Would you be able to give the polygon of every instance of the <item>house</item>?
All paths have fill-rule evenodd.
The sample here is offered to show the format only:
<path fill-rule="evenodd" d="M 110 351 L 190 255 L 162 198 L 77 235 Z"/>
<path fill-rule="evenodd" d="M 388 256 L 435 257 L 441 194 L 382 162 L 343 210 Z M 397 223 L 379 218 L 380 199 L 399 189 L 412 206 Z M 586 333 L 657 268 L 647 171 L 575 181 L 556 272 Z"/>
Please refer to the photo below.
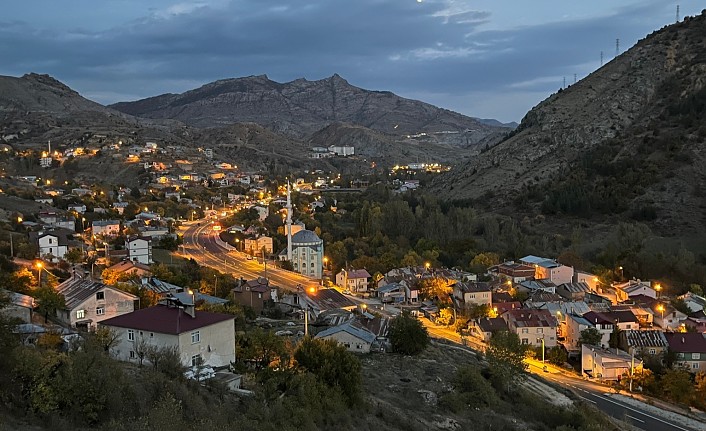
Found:
<path fill-rule="evenodd" d="M 400 303 L 405 301 L 405 289 L 403 285 L 399 283 L 391 283 L 383 285 L 376 290 L 377 296 L 382 303 Z"/>
<path fill-rule="evenodd" d="M 0 309 L 0 314 L 8 318 L 15 318 L 24 323 L 31 323 L 32 319 L 33 311 L 35 304 L 34 298 L 30 296 L 10 291 L 0 288 L 0 298 L 5 297 L 9 300 L 9 304 L 4 308 Z"/>
<path fill-rule="evenodd" d="M 581 350 L 581 365 L 583 374 L 592 379 L 603 381 L 620 381 L 623 376 L 640 371 L 643 365 L 642 361 L 638 359 L 626 352 L 618 349 L 605 349 L 600 347 L 583 344 Z"/>
<path fill-rule="evenodd" d="M 572 267 L 565 266 L 559 263 L 554 260 L 530 255 L 522 258 L 520 262 L 535 268 L 535 279 L 548 279 L 556 284 L 571 283 L 573 278 L 574 272 Z"/>
<path fill-rule="evenodd" d="M 537 292 L 556 293 L 556 284 L 550 280 L 546 279 L 530 279 L 519 282 L 515 287 L 521 292 L 525 292 L 530 293 Z"/>
<path fill-rule="evenodd" d="M 197 290 L 188 290 L 190 291 L 171 292 L 166 295 L 167 296 L 158 302 L 167 306 L 169 301 L 177 301 L 183 305 L 190 306 L 197 306 L 201 304 L 214 305 L 222 305 L 230 302 L 226 299 L 202 293 Z"/>
<path fill-rule="evenodd" d="M 253 238 L 245 238 L 244 243 L 244 251 L 252 255 L 260 254 L 264 251 L 265 254 L 271 254 L 273 251 L 273 241 L 272 237 L 267 236 L 263 235 L 259 235 Z"/>
<path fill-rule="evenodd" d="M 492 318 L 491 316 L 478 319 L 470 319 L 468 328 L 471 335 L 481 339 L 485 342 L 489 342 L 493 335 L 498 332 L 509 330 L 507 323 L 503 318 L 499 317 Z"/>
<path fill-rule="evenodd" d="M 566 315 L 564 322 L 562 333 L 564 337 L 564 341 L 563 344 L 569 354 L 576 355 L 580 354 L 581 347 L 579 343 L 580 338 L 583 331 L 589 328 L 594 328 L 593 324 L 583 317 L 579 315 L 570 313 Z"/>
<path fill-rule="evenodd" d="M 320 288 L 313 292 L 307 291 L 300 291 L 293 295 L 288 295 L 282 299 L 282 302 L 289 303 L 293 305 L 298 306 L 303 310 L 307 310 L 308 314 L 314 319 L 321 313 L 325 311 L 339 309 L 349 311 L 356 309 L 356 304 L 335 289 L 327 288 Z"/>
<path fill-rule="evenodd" d="M 100 235 L 105 236 L 116 236 L 120 234 L 120 220 L 98 220 L 92 222 L 92 234 L 98 236 Z"/>
<path fill-rule="evenodd" d="M 676 353 L 676 363 L 694 373 L 703 372 L 706 368 L 706 339 L 701 333 L 667 333 L 665 336 L 671 351 Z"/>
<path fill-rule="evenodd" d="M 67 209 L 70 212 L 75 212 L 81 214 L 85 213 L 87 210 L 86 206 L 82 204 L 72 204 L 74 205 L 69 205 Z"/>
<path fill-rule="evenodd" d="M 148 277 L 151 275 L 150 267 L 144 264 L 135 261 L 127 260 L 123 260 L 107 268 L 107 270 L 120 274 L 125 274 L 125 276 Z"/>
<path fill-rule="evenodd" d="M 687 315 L 674 308 L 672 305 L 667 302 L 654 301 L 648 310 L 653 314 L 653 322 L 664 330 L 670 330 L 675 331 L 679 329 L 683 321 L 687 319 Z"/>
<path fill-rule="evenodd" d="M 686 330 L 690 329 L 698 333 L 705 334 L 706 332 L 706 318 L 699 318 L 690 316 L 682 322 Z"/>
<path fill-rule="evenodd" d="M 127 202 L 114 202 L 112 206 L 114 210 L 116 210 L 117 211 L 119 215 L 123 215 L 125 208 L 130 204 Z"/>
<path fill-rule="evenodd" d="M 456 282 L 453 288 L 453 295 L 462 306 L 469 309 L 472 306 L 479 306 L 486 305 L 489 310 L 492 306 L 492 292 L 488 283 L 482 282 Z"/>
<path fill-rule="evenodd" d="M 533 266 L 526 265 L 521 263 L 517 263 L 513 261 L 510 261 L 497 265 L 496 270 L 498 274 L 512 281 L 512 283 L 518 283 L 527 280 L 533 279 L 535 275 L 535 270 Z"/>
<path fill-rule="evenodd" d="M 63 258 L 70 248 L 80 247 L 81 243 L 73 240 L 73 236 L 74 232 L 66 229 L 57 228 L 44 232 L 38 232 L 36 238 L 40 258 L 52 257 L 55 262 Z M 30 237 L 35 237 L 31 233 Z"/>
<path fill-rule="evenodd" d="M 668 347 L 668 343 L 664 333 L 660 330 L 628 330 L 620 332 L 620 348 L 631 354 L 643 357 L 643 355 L 661 355 Z"/>
<path fill-rule="evenodd" d="M 132 236 L 126 240 L 125 245 L 128 255 L 128 259 L 132 261 L 147 265 L 153 264 L 152 255 L 152 242 L 151 238 L 142 236 Z"/>
<path fill-rule="evenodd" d="M 695 294 L 691 292 L 687 292 L 687 293 L 678 297 L 679 299 L 683 300 L 688 308 L 693 312 L 697 312 L 705 309 L 706 307 L 706 298 Z"/>
<path fill-rule="evenodd" d="M 585 283 L 588 285 L 591 292 L 599 292 L 600 287 L 599 280 L 597 276 L 593 274 L 580 271 L 574 271 L 573 282 L 580 282 Z"/>
<path fill-rule="evenodd" d="M 66 229 L 71 231 L 75 231 L 75 218 L 72 216 L 63 216 L 59 215 L 55 212 L 49 211 L 44 211 L 39 213 L 39 220 L 46 226 L 54 228 L 59 228 Z"/>
<path fill-rule="evenodd" d="M 623 331 L 634 329 L 639 329 L 640 326 L 637 318 L 630 310 L 616 310 L 607 312 L 599 312 L 593 311 L 583 314 L 583 317 L 591 323 L 602 335 L 601 346 L 609 346 L 610 337 L 616 327 Z"/>
<path fill-rule="evenodd" d="M 368 283 L 371 276 L 366 269 L 342 269 L 336 276 L 336 284 L 342 288 L 351 292 L 366 292 L 368 289 Z"/>
<path fill-rule="evenodd" d="M 641 295 L 655 299 L 657 298 L 657 291 L 651 287 L 651 281 L 642 281 L 638 279 L 634 279 L 621 283 L 613 283 L 612 286 L 614 288 L 618 301 L 621 302 L 627 301 L 631 297 Z"/>
<path fill-rule="evenodd" d="M 546 349 L 557 345 L 556 333 L 557 331 L 557 323 L 555 317 L 547 310 L 525 309 L 514 309 L 506 312 L 501 316 L 506 322 L 510 331 L 518 335 L 522 344 L 538 347 L 544 345 Z"/>
<path fill-rule="evenodd" d="M 216 368 L 227 367 L 235 358 L 235 319 L 234 315 L 196 311 L 194 307 L 181 305 L 176 301 L 170 301 L 168 305 L 158 305 L 106 320 L 100 325 L 116 332 L 119 341 L 111 353 L 120 360 L 137 363 L 142 353 L 149 347 L 163 348 L 176 347 L 183 366 L 190 367 L 202 365 Z"/>
<path fill-rule="evenodd" d="M 64 297 L 65 303 L 65 310 L 57 310 L 57 317 L 65 324 L 71 327 L 94 329 L 99 322 L 134 311 L 137 297 L 131 294 L 88 278 L 73 277 L 56 286 L 56 292 Z"/>
<path fill-rule="evenodd" d="M 419 296 L 420 288 L 419 283 L 413 282 L 407 280 L 403 280 L 399 282 L 404 288 L 405 294 L 405 298 L 407 303 L 414 304 L 419 301 Z"/>
<path fill-rule="evenodd" d="M 255 210 L 258 214 L 260 222 L 261 221 L 263 221 L 268 217 L 269 213 L 269 208 L 264 206 L 259 205 L 255 205 L 250 208 L 250 209 Z"/>
<path fill-rule="evenodd" d="M 354 321 L 349 321 L 340 325 L 332 327 L 318 333 L 314 338 L 321 339 L 330 339 L 334 340 L 345 347 L 348 351 L 356 353 L 369 353 L 372 345 L 376 339 L 376 335 L 360 325 L 356 325 Z"/>
<path fill-rule="evenodd" d="M 586 283 L 582 282 L 572 282 L 568 283 L 562 283 L 556 287 L 556 293 L 560 295 L 570 301 L 583 301 L 586 293 L 590 292 L 590 287 Z"/>
<path fill-rule="evenodd" d="M 248 306 L 254 309 L 257 314 L 261 313 L 267 302 L 277 301 L 273 295 L 273 291 L 276 296 L 276 288 L 270 285 L 268 279 L 261 277 L 253 280 L 245 280 L 241 278 L 237 283 L 236 287 L 231 290 L 234 302 L 244 306 Z"/>

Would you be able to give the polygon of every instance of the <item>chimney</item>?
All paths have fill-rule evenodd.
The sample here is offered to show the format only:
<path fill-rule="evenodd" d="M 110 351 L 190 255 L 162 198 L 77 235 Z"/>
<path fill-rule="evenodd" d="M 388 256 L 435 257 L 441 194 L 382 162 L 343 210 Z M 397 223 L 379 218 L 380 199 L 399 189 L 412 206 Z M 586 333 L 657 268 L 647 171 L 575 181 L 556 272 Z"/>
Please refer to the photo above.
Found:
<path fill-rule="evenodd" d="M 681 340 L 683 345 L 685 342 L 685 337 L 682 336 Z"/>

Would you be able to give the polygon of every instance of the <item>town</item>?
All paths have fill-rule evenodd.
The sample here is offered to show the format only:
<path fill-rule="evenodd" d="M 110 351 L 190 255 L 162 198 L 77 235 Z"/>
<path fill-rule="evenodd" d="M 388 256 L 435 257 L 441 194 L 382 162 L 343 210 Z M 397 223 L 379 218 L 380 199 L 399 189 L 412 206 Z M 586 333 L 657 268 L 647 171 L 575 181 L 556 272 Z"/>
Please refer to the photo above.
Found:
<path fill-rule="evenodd" d="M 28 202 L 4 214 L 5 222 L 0 242 L 3 258 L 2 294 L 8 302 L 1 313 L 17 320 L 12 332 L 23 345 L 69 351 L 91 334 L 101 334 L 110 357 L 140 366 L 165 362 L 171 353 L 183 377 L 202 383 L 217 379 L 238 396 L 252 397 L 256 387 L 251 376 L 254 370 L 282 366 L 283 351 L 264 358 L 244 348 L 259 343 L 251 331 L 265 331 L 291 347 L 312 340 L 330 340 L 355 355 L 383 355 L 395 352 L 419 352 L 393 335 L 395 322 L 410 318 L 425 334 L 478 355 L 498 348 L 493 339 L 511 339 L 501 349 L 520 358 L 519 375 L 528 372 L 567 386 L 580 386 L 591 403 L 606 403 L 601 394 L 609 390 L 637 396 L 625 399 L 703 408 L 706 385 L 706 298 L 698 284 L 682 295 L 659 281 L 626 276 L 622 265 L 594 274 L 552 258 L 529 255 L 506 261 L 493 252 L 477 253 L 465 268 L 444 266 L 436 249 L 409 251 L 397 262 L 381 263 L 386 256 L 351 259 L 344 242 L 326 229 L 351 223 L 355 214 L 362 232 L 373 215 L 352 204 L 375 181 L 397 196 L 417 192 L 421 183 L 410 170 L 442 171 L 441 165 L 396 165 L 387 177 L 348 177 L 315 169 L 289 177 L 273 177 L 261 172 L 244 172 L 209 148 L 186 152 L 150 141 L 141 145 L 105 144 L 106 136 L 98 136 L 101 146 L 50 148 L 41 153 L 15 153 L 11 146 L 2 147 L 7 156 L 38 162 L 48 175 L 2 177 L 3 202 Z M 79 177 L 64 179 L 59 168 L 80 157 L 102 157 L 128 165 L 140 163 L 142 185 L 130 187 L 83 183 Z M 354 155 L 353 147 L 326 149 L 329 157 Z M 641 409 L 636 420 L 648 420 L 650 414 Z M 391 222 L 404 230 L 404 216 Z M 324 149 L 314 149 L 318 159 Z"/>

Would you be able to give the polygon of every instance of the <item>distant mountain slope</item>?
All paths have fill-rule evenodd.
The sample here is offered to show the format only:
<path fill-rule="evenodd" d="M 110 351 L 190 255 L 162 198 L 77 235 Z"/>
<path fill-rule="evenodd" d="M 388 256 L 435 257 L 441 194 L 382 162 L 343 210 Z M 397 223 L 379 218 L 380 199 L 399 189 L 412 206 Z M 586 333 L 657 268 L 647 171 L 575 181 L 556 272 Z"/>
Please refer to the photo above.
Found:
<path fill-rule="evenodd" d="M 449 199 L 476 199 L 493 196 L 493 204 L 517 202 L 541 203 L 544 213 L 590 214 L 594 212 L 614 214 L 648 208 L 648 217 L 665 226 L 673 222 L 686 223 L 692 228 L 703 229 L 703 211 L 697 211 L 706 196 L 705 167 L 706 143 L 706 13 L 655 32 L 615 59 L 579 82 L 541 102 L 526 115 L 511 137 L 482 153 L 459 169 L 438 177 L 433 186 L 435 191 Z"/>
<path fill-rule="evenodd" d="M 463 133 L 466 140 L 475 143 L 500 128 L 486 125 L 472 118 L 422 102 L 406 99 L 389 92 L 369 91 L 351 85 L 338 75 L 316 81 L 301 79 L 286 83 L 278 83 L 262 75 L 242 78 L 220 80 L 178 95 L 168 94 L 133 102 L 124 102 L 111 105 L 114 109 L 133 115 L 149 118 L 175 119 L 197 127 L 213 127 L 242 122 L 252 122 L 260 124 L 274 131 L 293 137 L 306 139 L 318 131 L 334 123 L 346 123 L 397 136 L 448 131 Z"/>

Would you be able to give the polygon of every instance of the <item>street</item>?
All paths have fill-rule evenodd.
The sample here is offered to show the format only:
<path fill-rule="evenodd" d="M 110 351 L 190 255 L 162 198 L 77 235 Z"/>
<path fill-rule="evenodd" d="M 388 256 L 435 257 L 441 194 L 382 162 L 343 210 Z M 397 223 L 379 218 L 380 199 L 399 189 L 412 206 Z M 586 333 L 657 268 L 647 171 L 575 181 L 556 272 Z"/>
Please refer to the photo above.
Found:
<path fill-rule="evenodd" d="M 552 382 L 568 389 L 581 399 L 596 406 L 600 410 L 615 418 L 629 423 L 635 427 L 647 431 L 701 431 L 706 430 L 706 424 L 698 428 L 692 428 L 680 425 L 665 417 L 661 417 L 638 406 L 630 405 L 614 396 L 609 388 L 603 385 L 585 380 L 577 376 L 572 376 L 561 370 L 551 365 L 547 365 L 547 371 L 543 371 L 544 365 L 541 361 L 528 359 L 528 371 L 538 377 Z M 463 341 L 458 333 L 449 327 L 437 325 L 425 318 L 421 318 L 422 322 L 427 329 L 431 337 L 443 339 L 466 346 L 477 351 L 482 352 L 485 348 L 484 343 L 479 339 L 469 336 L 463 337 Z"/>

